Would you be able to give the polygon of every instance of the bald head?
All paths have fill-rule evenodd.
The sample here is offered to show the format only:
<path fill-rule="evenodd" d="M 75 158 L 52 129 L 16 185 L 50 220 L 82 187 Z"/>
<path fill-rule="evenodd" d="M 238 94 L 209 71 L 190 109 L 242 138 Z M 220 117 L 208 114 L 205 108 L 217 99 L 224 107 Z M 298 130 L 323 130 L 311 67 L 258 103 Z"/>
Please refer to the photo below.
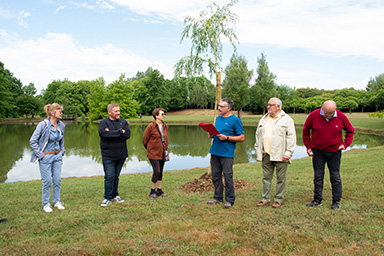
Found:
<path fill-rule="evenodd" d="M 323 105 L 323 110 L 327 112 L 334 112 L 336 109 L 336 103 L 334 101 L 328 100 L 330 101 L 325 101 Z"/>
<path fill-rule="evenodd" d="M 330 101 L 325 101 L 322 108 L 324 113 L 324 116 L 328 118 L 330 118 L 335 114 L 336 108 L 336 103 L 334 101 L 328 100 Z"/>

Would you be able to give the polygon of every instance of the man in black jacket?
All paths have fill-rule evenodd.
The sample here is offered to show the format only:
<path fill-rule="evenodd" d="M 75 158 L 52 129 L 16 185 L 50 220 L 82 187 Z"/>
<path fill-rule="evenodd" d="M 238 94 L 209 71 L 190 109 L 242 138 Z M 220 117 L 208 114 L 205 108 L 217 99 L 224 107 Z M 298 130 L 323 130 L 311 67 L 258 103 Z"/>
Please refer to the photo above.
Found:
<path fill-rule="evenodd" d="M 104 180 L 104 199 L 101 204 L 102 207 L 106 207 L 114 201 L 120 203 L 124 202 L 124 200 L 120 198 L 118 191 L 119 177 L 121 170 L 128 155 L 126 140 L 130 138 L 131 133 L 129 125 L 127 121 L 123 119 L 120 119 L 120 110 L 119 105 L 115 103 L 112 103 L 108 105 L 107 109 L 109 117 L 100 121 L 98 132 L 99 130 L 101 152 L 104 172 L 105 173 Z"/>

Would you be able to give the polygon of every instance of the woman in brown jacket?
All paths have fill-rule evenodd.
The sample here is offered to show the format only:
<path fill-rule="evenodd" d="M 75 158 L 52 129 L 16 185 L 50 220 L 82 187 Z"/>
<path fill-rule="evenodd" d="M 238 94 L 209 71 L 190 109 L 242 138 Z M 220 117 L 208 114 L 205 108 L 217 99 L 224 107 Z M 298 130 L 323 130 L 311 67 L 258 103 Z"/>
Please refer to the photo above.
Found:
<path fill-rule="evenodd" d="M 144 146 L 147 150 L 147 156 L 153 168 L 152 185 L 150 192 L 150 198 L 156 198 L 159 196 L 164 197 L 168 196 L 162 191 L 161 186 L 162 182 L 163 170 L 165 162 L 164 155 L 164 151 L 166 151 L 168 146 L 168 126 L 164 123 L 165 111 L 163 108 L 157 108 L 153 110 L 152 114 L 155 120 L 146 127 L 148 128 L 145 129 L 142 141 Z"/>

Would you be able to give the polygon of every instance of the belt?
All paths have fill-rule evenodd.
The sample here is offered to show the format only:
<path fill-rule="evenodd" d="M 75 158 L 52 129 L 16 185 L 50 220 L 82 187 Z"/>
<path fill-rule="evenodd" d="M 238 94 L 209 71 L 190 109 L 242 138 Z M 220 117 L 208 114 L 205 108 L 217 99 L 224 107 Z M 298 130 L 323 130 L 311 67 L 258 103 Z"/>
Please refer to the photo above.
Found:
<path fill-rule="evenodd" d="M 59 150 L 53 151 L 43 151 L 44 154 L 56 154 L 60 153 L 60 148 Z"/>

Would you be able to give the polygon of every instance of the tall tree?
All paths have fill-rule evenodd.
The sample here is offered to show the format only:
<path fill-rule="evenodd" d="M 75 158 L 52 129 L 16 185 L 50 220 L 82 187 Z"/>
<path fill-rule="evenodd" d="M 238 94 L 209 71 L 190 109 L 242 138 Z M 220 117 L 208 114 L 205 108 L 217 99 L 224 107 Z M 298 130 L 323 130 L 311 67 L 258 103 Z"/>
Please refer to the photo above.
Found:
<path fill-rule="evenodd" d="M 376 92 L 382 88 L 383 85 L 384 87 L 384 73 L 382 74 L 381 74 L 372 79 L 371 77 L 370 80 L 367 85 L 366 89 L 367 91 L 371 91 Z"/>
<path fill-rule="evenodd" d="M 156 69 L 147 76 L 137 81 L 132 82 L 132 86 L 134 89 L 135 94 L 134 97 L 140 104 L 138 109 L 139 113 L 145 113 L 149 114 L 152 113 L 153 109 L 160 107 L 165 108 L 163 109 L 168 110 L 169 92 L 168 88 L 166 87 L 165 80 L 162 74 Z"/>
<path fill-rule="evenodd" d="M 90 91 L 90 93 L 87 100 L 88 104 L 89 112 L 89 116 L 91 120 L 96 120 L 105 117 L 106 110 L 108 105 L 104 100 L 104 96 L 106 92 L 105 81 L 103 77 L 101 77 L 91 82 Z"/>
<path fill-rule="evenodd" d="M 184 77 L 175 77 L 168 83 L 169 87 L 168 90 L 173 93 L 169 93 L 169 109 L 170 111 L 174 111 L 182 109 L 187 109 L 189 106 L 189 102 L 190 98 L 189 97 L 188 78 Z"/>
<path fill-rule="evenodd" d="M 34 96 L 35 95 L 37 91 L 33 83 L 28 84 L 27 86 L 23 86 L 22 88 L 24 92 L 25 93 L 31 96 Z"/>
<path fill-rule="evenodd" d="M 107 105 L 112 102 L 116 103 L 120 105 L 121 115 L 122 118 L 129 118 L 136 117 L 139 105 L 133 97 L 134 93 L 134 89 L 129 81 L 125 77 L 124 75 L 121 75 L 118 80 L 116 80 L 107 86 L 105 96 L 103 101 Z M 107 115 L 106 109 L 104 116 L 108 116 Z"/>
<path fill-rule="evenodd" d="M 9 82 L 7 74 L 4 69 L 4 65 L 0 60 L 0 117 L 6 117 L 6 116 L 8 112 L 11 108 L 12 96 L 11 92 L 8 91 L 8 86 Z"/>
<path fill-rule="evenodd" d="M 258 58 L 257 62 L 258 62 L 256 83 L 254 85 L 256 93 L 256 97 L 255 100 L 258 104 L 263 110 L 264 115 L 266 111 L 266 107 L 268 102 L 271 97 L 277 96 L 277 94 L 275 82 L 276 76 L 271 72 L 269 70 L 268 64 L 266 60 L 266 56 L 262 53 L 260 58 Z"/>
<path fill-rule="evenodd" d="M 242 118 L 242 111 L 245 106 L 249 103 L 250 99 L 250 95 L 249 91 L 250 81 L 253 75 L 253 70 L 248 70 L 246 58 L 242 56 L 238 56 L 234 54 L 231 58 L 230 63 L 225 70 L 225 79 L 223 83 L 224 91 L 225 96 L 230 98 L 234 101 L 234 105 L 237 109 L 239 118 Z"/>
<path fill-rule="evenodd" d="M 199 74 L 203 74 L 205 65 L 207 65 L 210 75 L 216 74 L 217 87 L 216 104 L 221 97 L 221 79 L 219 74 L 220 66 L 220 62 L 222 59 L 222 54 L 223 50 L 221 41 L 223 36 L 229 41 L 236 52 L 235 43 L 238 41 L 234 26 L 238 20 L 238 16 L 231 12 L 230 9 L 238 0 L 231 0 L 228 4 L 221 7 L 214 2 L 212 6 L 208 6 L 208 11 L 201 11 L 199 20 L 189 16 L 187 16 L 184 20 L 185 27 L 182 33 L 181 43 L 184 39 L 190 39 L 192 43 L 190 55 L 179 60 L 179 61 L 175 66 L 175 75 L 180 76 L 184 71 L 187 76 L 193 76 Z"/>
<path fill-rule="evenodd" d="M 21 81 L 15 77 L 13 75 L 9 70 L 4 68 L 4 64 L 0 60 L 0 117 L 17 117 L 18 115 L 16 102 L 15 100 L 18 96 L 23 94 L 22 85 Z"/>

